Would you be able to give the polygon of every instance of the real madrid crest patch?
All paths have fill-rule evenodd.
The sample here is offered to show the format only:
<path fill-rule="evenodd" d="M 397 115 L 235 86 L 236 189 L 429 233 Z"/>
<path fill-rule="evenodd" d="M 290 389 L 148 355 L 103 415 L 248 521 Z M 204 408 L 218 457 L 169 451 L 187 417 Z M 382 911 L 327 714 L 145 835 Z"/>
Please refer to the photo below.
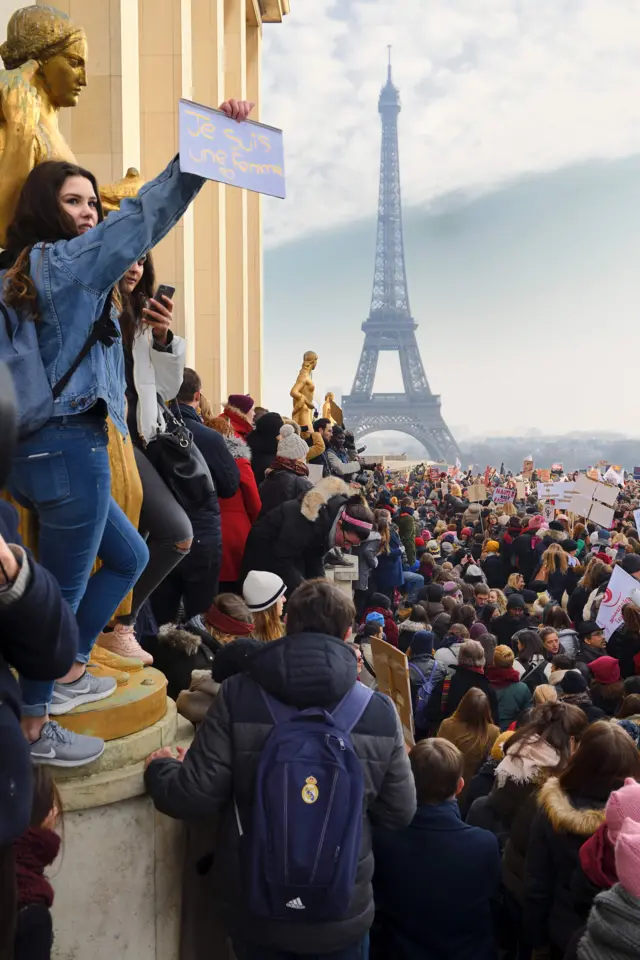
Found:
<path fill-rule="evenodd" d="M 317 780 L 312 776 L 308 776 L 302 790 L 302 798 L 305 803 L 310 804 L 315 803 L 319 795 L 319 791 L 317 785 Z"/>

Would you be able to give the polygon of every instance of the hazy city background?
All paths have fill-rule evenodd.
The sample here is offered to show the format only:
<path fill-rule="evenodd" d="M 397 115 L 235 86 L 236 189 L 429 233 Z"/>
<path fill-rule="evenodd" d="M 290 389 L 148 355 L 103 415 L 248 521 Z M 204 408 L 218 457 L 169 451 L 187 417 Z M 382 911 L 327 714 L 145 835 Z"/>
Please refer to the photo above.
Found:
<path fill-rule="evenodd" d="M 584 464 L 602 458 L 631 465 L 640 458 L 640 444 L 622 442 L 638 435 L 636 369 L 639 354 L 640 146 L 640 6 L 621 0 L 578 0 L 570 5 L 544 0 L 523 10 L 518 0 L 405 0 L 402 19 L 382 0 L 355 1 L 301 7 L 283 27 L 266 33 L 264 121 L 282 124 L 286 134 L 289 200 L 265 202 L 265 372 L 267 405 L 282 410 L 305 349 L 318 351 L 317 391 L 349 392 L 362 343 L 361 325 L 368 313 L 372 281 L 380 138 L 377 97 L 385 76 L 386 43 L 393 43 L 395 83 L 401 90 L 400 144 L 409 291 L 422 355 L 432 390 L 442 396 L 442 412 L 468 459 L 495 463 L 502 452 L 515 463 L 538 446 L 540 457 Z M 398 358 L 382 355 L 375 390 L 401 390 Z M 396 434 L 370 438 L 369 448 L 421 451 L 409 438 Z M 572 435 L 545 446 L 531 431 L 545 438 Z"/>

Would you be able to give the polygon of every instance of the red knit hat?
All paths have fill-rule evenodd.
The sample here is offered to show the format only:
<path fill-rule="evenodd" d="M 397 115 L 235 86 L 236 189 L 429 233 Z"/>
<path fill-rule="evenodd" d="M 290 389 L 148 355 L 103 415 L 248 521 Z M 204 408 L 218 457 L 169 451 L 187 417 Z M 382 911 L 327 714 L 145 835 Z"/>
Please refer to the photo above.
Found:
<path fill-rule="evenodd" d="M 628 818 L 624 821 L 615 846 L 615 855 L 616 869 L 620 885 L 629 893 L 636 898 L 640 897 L 640 824 Z"/>
<path fill-rule="evenodd" d="M 425 543 L 424 539 L 421 537 L 416 537 L 415 540 L 415 546 L 418 547 L 422 547 L 426 544 Z"/>
<path fill-rule="evenodd" d="M 626 777 L 623 787 L 611 793 L 606 806 L 606 821 L 608 834 L 611 842 L 615 843 L 624 822 L 627 818 L 640 822 L 640 785 L 634 778 Z"/>
<path fill-rule="evenodd" d="M 593 661 L 588 665 L 593 674 L 596 681 L 603 684 L 610 684 L 618 682 L 621 677 L 619 663 L 618 659 L 608 656 L 602 656 Z"/>

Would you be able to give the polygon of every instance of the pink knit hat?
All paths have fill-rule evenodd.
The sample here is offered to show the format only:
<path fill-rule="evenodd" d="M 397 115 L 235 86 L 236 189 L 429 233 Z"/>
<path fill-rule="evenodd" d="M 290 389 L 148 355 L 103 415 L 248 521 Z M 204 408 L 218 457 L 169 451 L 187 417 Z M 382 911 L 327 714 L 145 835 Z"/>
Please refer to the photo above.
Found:
<path fill-rule="evenodd" d="M 611 793 L 606 806 L 606 816 L 607 830 L 612 843 L 615 843 L 624 822 L 627 818 L 640 822 L 640 784 L 633 778 L 627 776 L 623 787 Z"/>
<path fill-rule="evenodd" d="M 640 823 L 628 818 L 624 821 L 615 846 L 615 856 L 616 870 L 620 884 L 626 891 L 635 897 L 640 898 Z"/>
<path fill-rule="evenodd" d="M 536 530 L 539 529 L 545 525 L 545 521 L 543 515 L 535 515 L 528 521 L 528 528 Z"/>

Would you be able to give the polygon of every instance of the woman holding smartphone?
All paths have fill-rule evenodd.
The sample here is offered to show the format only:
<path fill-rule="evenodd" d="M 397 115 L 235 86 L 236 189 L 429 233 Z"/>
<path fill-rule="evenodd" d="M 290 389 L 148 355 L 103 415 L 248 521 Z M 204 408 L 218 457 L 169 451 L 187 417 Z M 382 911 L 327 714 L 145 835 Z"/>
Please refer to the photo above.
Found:
<path fill-rule="evenodd" d="M 155 274 L 151 253 L 147 253 L 131 265 L 118 285 L 124 306 L 120 318 L 124 356 L 127 422 L 143 492 L 139 531 L 145 537 L 149 551 L 149 562 L 134 587 L 130 614 L 119 616 L 98 638 L 98 645 L 122 657 L 137 657 L 147 664 L 153 663 L 153 657 L 138 643 L 135 633 L 135 623 L 141 607 L 154 590 L 189 552 L 192 541 L 192 525 L 185 511 L 175 498 L 145 453 L 146 445 L 165 429 L 158 401 L 168 402 L 176 397 L 182 384 L 185 362 L 185 341 L 171 330 L 173 307 L 173 288 L 162 285 L 156 290 Z"/>

